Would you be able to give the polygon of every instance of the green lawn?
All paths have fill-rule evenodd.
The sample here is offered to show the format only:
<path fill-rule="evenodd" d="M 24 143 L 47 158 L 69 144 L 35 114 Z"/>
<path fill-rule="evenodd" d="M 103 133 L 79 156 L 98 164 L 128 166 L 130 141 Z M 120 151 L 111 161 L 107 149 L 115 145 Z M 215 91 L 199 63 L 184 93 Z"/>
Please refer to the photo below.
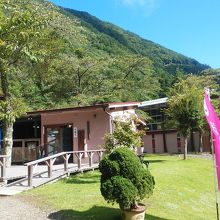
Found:
<path fill-rule="evenodd" d="M 181 158 L 177 156 L 148 156 L 147 158 L 150 162 L 149 168 L 155 178 L 156 184 L 153 196 L 144 202 L 148 205 L 146 219 L 165 220 L 212 220 L 216 219 L 214 193 L 213 176 L 212 161 L 204 158 L 191 158 L 185 161 Z M 120 219 L 120 212 L 117 205 L 107 204 L 100 194 L 99 188 L 100 182 L 99 183 L 100 173 L 97 171 L 70 177 L 69 179 L 64 179 L 55 183 L 45 186 L 23 193 L 23 197 L 28 200 L 33 201 L 39 206 L 49 210 L 56 210 L 49 216 L 51 219 L 92 220 L 113 220 Z"/>

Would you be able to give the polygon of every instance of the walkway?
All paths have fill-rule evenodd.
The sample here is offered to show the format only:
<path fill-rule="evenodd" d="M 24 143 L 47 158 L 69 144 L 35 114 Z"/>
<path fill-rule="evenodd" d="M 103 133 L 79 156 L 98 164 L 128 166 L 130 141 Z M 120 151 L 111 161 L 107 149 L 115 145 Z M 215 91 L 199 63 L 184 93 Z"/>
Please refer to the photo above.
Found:
<path fill-rule="evenodd" d="M 8 184 L 0 184 L 0 195 L 13 195 L 21 192 L 27 190 L 34 188 L 70 175 L 70 174 L 75 173 L 82 172 L 88 170 L 93 170 L 98 167 L 101 160 L 103 156 L 104 150 L 100 149 L 101 150 L 76 151 L 62 152 L 49 156 L 33 161 L 29 162 L 25 164 L 27 166 L 14 166 L 7 168 L 5 163 L 7 155 L 3 155 L 0 157 L 1 161 L 0 165 L 1 171 L 1 180 Z M 74 162 L 69 162 L 71 155 Z"/>
<path fill-rule="evenodd" d="M 16 181 L 8 184 L 4 186 L 0 187 L 0 196 L 3 195 L 13 195 L 21 192 L 27 190 L 37 187 L 50 182 L 55 181 L 59 179 L 70 175 L 71 174 L 81 172 L 88 170 L 92 170 L 98 168 L 98 163 L 94 163 L 91 167 L 89 164 L 82 164 L 80 168 L 81 169 L 79 169 L 77 164 L 69 164 L 68 169 L 67 171 L 64 171 L 63 164 L 57 165 L 53 165 L 53 169 L 52 176 L 50 179 L 48 176 L 48 167 L 45 165 L 38 165 L 35 169 L 33 179 L 33 183 L 32 187 L 29 187 L 28 184 L 27 170 L 27 166 L 13 166 L 7 169 L 6 175 L 6 179 L 9 181 L 13 179 L 17 179 L 19 178 L 20 179 Z"/>

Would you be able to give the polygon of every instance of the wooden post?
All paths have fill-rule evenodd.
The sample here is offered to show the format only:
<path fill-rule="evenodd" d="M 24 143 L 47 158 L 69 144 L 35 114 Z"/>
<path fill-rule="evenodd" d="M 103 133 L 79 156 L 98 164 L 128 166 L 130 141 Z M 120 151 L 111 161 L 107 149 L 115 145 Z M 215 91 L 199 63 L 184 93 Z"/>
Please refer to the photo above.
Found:
<path fill-rule="evenodd" d="M 31 187 L 32 187 L 33 171 L 33 165 L 29 165 L 31 166 L 28 166 L 28 186 Z"/>
<path fill-rule="evenodd" d="M 79 152 L 78 165 L 79 170 L 81 168 L 81 164 L 82 156 L 84 154 L 80 153 Z"/>
<path fill-rule="evenodd" d="M 68 169 L 68 160 L 70 156 L 71 155 L 66 154 L 63 156 L 64 160 L 64 171 L 67 171 Z"/>
<path fill-rule="evenodd" d="M 89 166 L 91 167 L 93 164 L 93 158 L 94 152 L 87 152 L 89 159 Z"/>
<path fill-rule="evenodd" d="M 97 151 L 99 158 L 99 163 L 101 161 L 103 153 L 102 151 Z"/>
<path fill-rule="evenodd" d="M 76 156 L 78 160 L 78 169 L 81 169 L 81 162 L 83 154 L 84 153 L 76 153 Z"/>
<path fill-rule="evenodd" d="M 48 178 L 51 178 L 52 176 L 52 172 L 53 160 L 51 159 L 49 159 L 47 164 L 48 168 Z"/>

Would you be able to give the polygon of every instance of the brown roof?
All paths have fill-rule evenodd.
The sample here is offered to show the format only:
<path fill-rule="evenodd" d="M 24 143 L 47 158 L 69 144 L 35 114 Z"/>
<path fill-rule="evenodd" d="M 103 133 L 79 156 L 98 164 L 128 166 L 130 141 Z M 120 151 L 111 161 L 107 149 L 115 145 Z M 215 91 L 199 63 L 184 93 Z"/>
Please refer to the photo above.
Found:
<path fill-rule="evenodd" d="M 56 112 L 71 111 L 78 111 L 83 110 L 94 109 L 108 107 L 103 104 L 96 104 L 98 105 L 88 106 L 72 107 L 65 108 L 53 109 L 39 110 L 37 111 L 27 112 L 28 115 L 35 115 L 39 114 L 37 115 L 44 113 Z"/>
<path fill-rule="evenodd" d="M 110 108 L 126 107 L 129 106 L 137 106 L 141 103 L 139 102 L 112 102 L 114 103 L 109 103 L 97 104 L 89 106 L 73 107 L 64 108 L 56 109 L 41 110 L 29 112 L 27 112 L 27 115 L 39 115 L 43 113 L 57 112 L 70 111 L 80 111 L 94 109 L 103 108 L 101 109 Z"/>

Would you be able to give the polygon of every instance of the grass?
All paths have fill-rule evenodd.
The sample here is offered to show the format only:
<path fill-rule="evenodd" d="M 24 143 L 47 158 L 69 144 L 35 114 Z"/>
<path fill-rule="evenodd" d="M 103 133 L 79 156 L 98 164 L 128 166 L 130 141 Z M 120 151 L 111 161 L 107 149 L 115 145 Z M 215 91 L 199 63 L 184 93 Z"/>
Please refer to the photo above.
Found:
<path fill-rule="evenodd" d="M 150 156 L 146 158 L 151 162 L 149 168 L 155 178 L 156 184 L 153 196 L 143 202 L 147 204 L 146 220 L 184 220 L 188 219 L 193 220 L 212 220 L 216 219 L 214 193 L 213 176 L 212 161 L 204 158 L 190 158 L 185 161 L 177 156 Z M 113 220 L 120 219 L 120 213 L 117 204 L 113 205 L 106 203 L 100 194 L 99 188 L 100 186 L 100 173 L 96 171 L 70 177 L 70 178 L 23 193 L 24 198 L 31 201 L 35 201 L 36 205 L 49 210 L 56 210 L 49 215 L 49 219 L 78 220 Z"/>
<path fill-rule="evenodd" d="M 150 206 L 148 211 L 151 215 L 160 217 L 163 219 L 174 219 L 183 220 L 187 219 L 194 220 L 216 219 L 215 212 L 214 190 L 213 179 L 212 161 L 204 158 L 192 158 L 185 161 L 180 158 L 176 157 L 159 156 L 161 157 L 154 157 L 150 158 L 151 162 L 151 170 L 156 182 L 156 187 L 153 196 L 149 200 Z M 153 217 L 148 219 L 154 219 Z"/>

